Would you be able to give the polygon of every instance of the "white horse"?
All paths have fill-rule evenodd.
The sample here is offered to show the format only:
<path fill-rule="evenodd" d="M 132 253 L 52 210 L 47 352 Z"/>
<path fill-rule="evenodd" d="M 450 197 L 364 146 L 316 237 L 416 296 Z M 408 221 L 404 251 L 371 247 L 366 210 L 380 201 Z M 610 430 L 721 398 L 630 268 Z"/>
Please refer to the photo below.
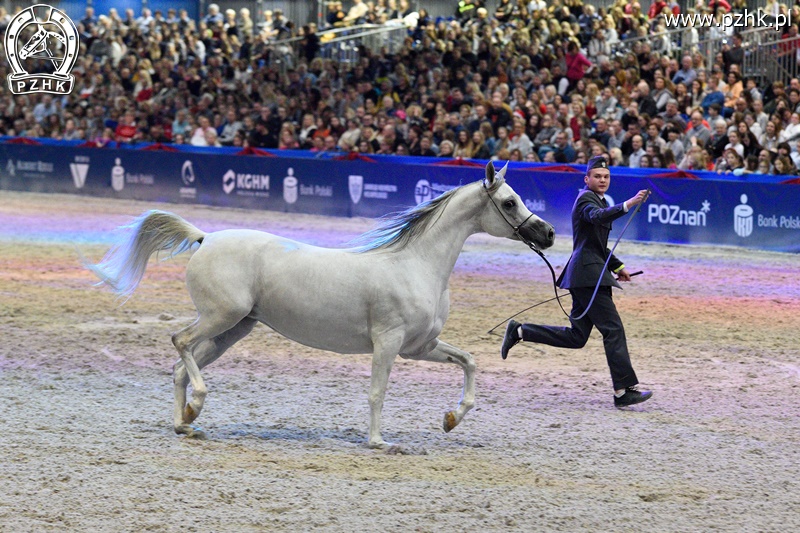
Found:
<path fill-rule="evenodd" d="M 472 355 L 437 339 L 449 314 L 449 277 L 467 237 L 481 231 L 500 237 L 524 240 L 544 249 L 554 242 L 554 228 L 530 212 L 504 178 L 507 166 L 496 174 L 491 161 L 486 168 L 486 179 L 460 187 L 392 217 L 360 238 L 361 246 L 347 249 L 320 248 L 255 230 L 227 230 L 206 234 L 176 215 L 158 211 L 145 213 L 129 226 L 129 237 L 109 251 L 101 263 L 87 266 L 120 295 L 130 296 L 142 279 L 151 254 L 168 249 L 171 257 L 199 244 L 187 267 L 187 287 L 199 315 L 195 322 L 171 336 L 180 358 L 174 367 L 174 430 L 179 434 L 202 436 L 191 424 L 201 412 L 207 390 L 200 372 L 261 322 L 290 339 L 315 348 L 341 353 L 372 353 L 369 438 L 369 447 L 385 447 L 380 430 L 380 418 L 389 375 L 397 355 L 407 359 L 455 363 L 464 369 L 463 393 L 457 409 L 445 414 L 443 427 L 449 433 L 473 406 L 475 362 Z M 186 404 L 188 381 L 192 386 L 192 400 Z"/>

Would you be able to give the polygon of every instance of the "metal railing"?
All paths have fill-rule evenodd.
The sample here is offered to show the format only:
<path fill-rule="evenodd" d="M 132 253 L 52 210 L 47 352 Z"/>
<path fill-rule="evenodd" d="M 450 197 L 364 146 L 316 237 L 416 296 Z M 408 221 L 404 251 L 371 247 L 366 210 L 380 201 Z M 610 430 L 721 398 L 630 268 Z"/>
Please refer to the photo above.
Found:
<path fill-rule="evenodd" d="M 332 60 L 338 63 L 351 66 L 357 63 L 360 56 L 359 51 L 362 47 L 375 51 L 385 48 L 390 54 L 399 50 L 408 34 L 407 28 L 403 25 L 383 25 L 366 24 L 325 30 L 318 34 L 320 38 L 320 48 L 319 57 Z M 270 57 L 271 63 L 279 67 L 281 72 L 285 73 L 286 69 L 295 67 L 302 54 L 301 46 L 304 38 L 301 36 L 269 43 L 273 53 Z"/>
<path fill-rule="evenodd" d="M 791 59 L 788 52 L 790 48 L 796 51 L 800 37 L 784 41 L 780 32 L 769 26 L 740 31 L 743 39 L 744 57 L 741 74 L 745 77 L 754 77 L 763 81 L 779 79 L 785 82 L 798 75 L 797 61 Z M 666 51 L 661 49 L 660 53 L 679 60 L 682 55 L 699 53 L 703 56 L 707 67 L 714 64 L 716 56 L 731 39 L 727 36 L 717 36 L 713 38 L 706 35 L 698 35 L 695 40 L 692 28 L 681 28 L 621 41 L 612 46 L 612 54 L 624 55 L 632 51 L 637 43 L 648 43 L 652 46 L 658 39 L 665 39 L 670 42 Z"/>

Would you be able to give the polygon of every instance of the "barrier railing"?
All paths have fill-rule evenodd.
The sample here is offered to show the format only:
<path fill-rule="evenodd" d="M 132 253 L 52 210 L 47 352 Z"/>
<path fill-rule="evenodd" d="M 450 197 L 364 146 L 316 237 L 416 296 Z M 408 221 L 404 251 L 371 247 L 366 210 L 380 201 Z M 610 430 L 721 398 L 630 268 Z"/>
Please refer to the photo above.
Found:
<path fill-rule="evenodd" d="M 364 47 L 374 51 L 385 47 L 391 52 L 396 52 L 402 45 L 404 40 L 408 34 L 407 28 L 400 24 L 386 24 L 382 25 L 365 24 L 325 30 L 317 35 L 320 39 L 320 57 L 348 65 L 354 65 L 359 60 L 359 48 Z M 286 69 L 295 67 L 302 52 L 301 48 L 305 37 L 300 36 L 294 38 L 271 42 L 270 47 L 273 52 L 270 57 L 270 63 L 280 69 L 281 73 L 285 73 Z"/>
<path fill-rule="evenodd" d="M 61 141 L 0 138 L 0 189 L 48 193 L 66 193 L 155 202 L 188 203 L 324 215 L 376 217 L 427 201 L 450 189 L 483 178 L 485 163 L 450 159 L 390 156 L 347 157 L 343 154 L 318 154 L 298 151 L 251 151 L 249 156 L 234 148 L 175 148 L 154 150 L 152 146 L 101 148 Z M 649 187 L 654 194 L 632 222 L 626 238 L 656 242 L 732 245 L 800 253 L 800 186 L 758 180 L 791 177 L 750 175 L 722 179 L 716 174 L 705 172 L 683 173 L 660 169 L 635 169 L 615 167 L 614 199 L 607 195 L 610 203 Z M 511 163 L 506 176 L 529 209 L 553 224 L 561 238 L 572 233 L 570 214 L 576 191 L 584 186 L 581 166 L 517 163 Z"/>

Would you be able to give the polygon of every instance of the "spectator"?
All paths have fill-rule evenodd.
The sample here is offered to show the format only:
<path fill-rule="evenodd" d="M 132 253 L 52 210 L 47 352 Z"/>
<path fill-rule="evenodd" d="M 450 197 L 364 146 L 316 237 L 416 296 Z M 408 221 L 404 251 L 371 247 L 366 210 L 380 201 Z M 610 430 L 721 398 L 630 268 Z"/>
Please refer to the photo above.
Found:
<path fill-rule="evenodd" d="M 643 148 L 643 141 L 642 136 L 637 134 L 632 137 L 632 151 L 628 158 L 628 166 L 631 168 L 639 168 L 641 159 L 645 155 L 645 151 Z"/>
<path fill-rule="evenodd" d="M 226 114 L 225 121 L 218 129 L 219 136 L 218 139 L 221 145 L 226 146 L 232 146 L 234 138 L 238 132 L 242 130 L 243 126 L 242 122 L 238 120 L 237 115 L 235 110 L 229 109 Z"/>
<path fill-rule="evenodd" d="M 445 158 L 454 158 L 454 146 L 452 142 L 448 140 L 443 140 L 439 146 L 439 151 L 438 156 Z"/>

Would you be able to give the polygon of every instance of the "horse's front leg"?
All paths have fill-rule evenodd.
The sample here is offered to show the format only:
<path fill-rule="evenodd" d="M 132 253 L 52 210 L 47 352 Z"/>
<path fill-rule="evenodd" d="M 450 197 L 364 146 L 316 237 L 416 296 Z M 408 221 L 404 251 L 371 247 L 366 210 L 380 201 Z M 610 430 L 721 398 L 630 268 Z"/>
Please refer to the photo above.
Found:
<path fill-rule="evenodd" d="M 367 445 L 371 448 L 384 448 L 389 445 L 382 439 L 380 426 L 382 410 L 390 373 L 398 352 L 400 344 L 399 340 L 384 339 L 374 342 L 370 389 L 368 398 L 370 409 L 369 440 Z"/>
<path fill-rule="evenodd" d="M 414 354 L 400 354 L 402 358 L 456 364 L 461 366 L 464 372 L 464 382 L 461 399 L 456 410 L 445 413 L 443 424 L 444 431 L 448 432 L 458 425 L 469 410 L 475 405 L 475 373 L 476 367 L 473 356 L 469 353 L 437 339 L 433 339 L 421 352 Z"/>

